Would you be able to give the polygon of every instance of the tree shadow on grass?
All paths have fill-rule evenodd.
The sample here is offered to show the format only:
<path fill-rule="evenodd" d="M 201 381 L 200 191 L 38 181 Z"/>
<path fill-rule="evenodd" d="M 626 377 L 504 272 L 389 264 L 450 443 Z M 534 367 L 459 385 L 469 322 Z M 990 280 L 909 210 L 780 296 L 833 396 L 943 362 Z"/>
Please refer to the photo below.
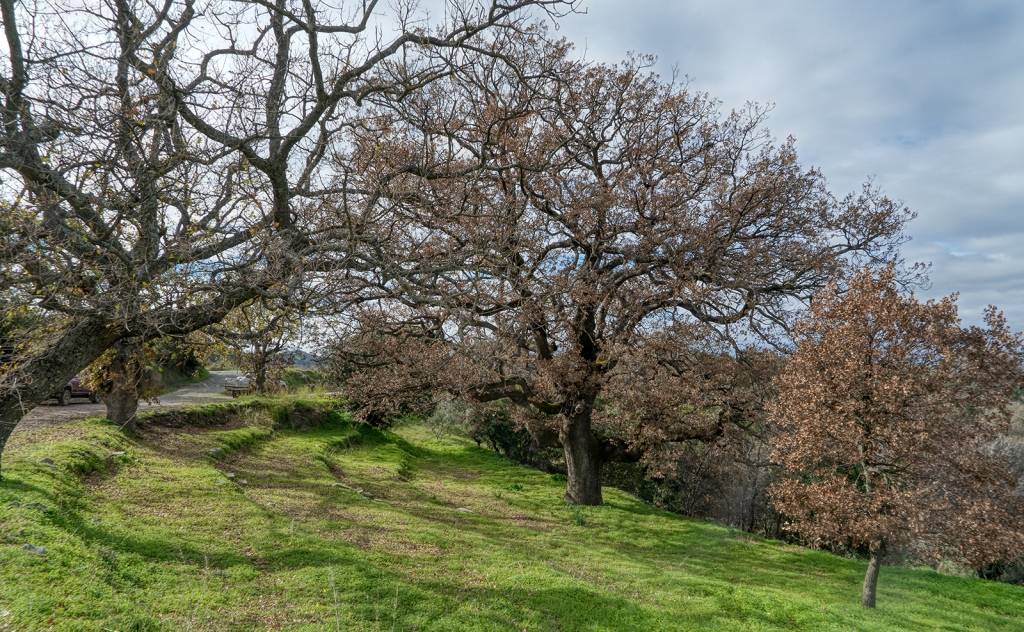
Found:
<path fill-rule="evenodd" d="M 404 586 L 401 618 L 411 623 L 424 619 L 450 621 L 445 613 L 463 603 L 473 604 L 463 616 L 479 617 L 482 628 L 495 626 L 564 629 L 655 629 L 666 620 L 657 616 L 654 605 L 640 605 L 631 600 L 578 585 L 558 585 L 571 581 L 573 560 L 563 559 L 555 566 L 546 563 L 552 553 L 545 546 L 579 545 L 584 539 L 596 556 L 621 556 L 658 569 L 661 577 L 697 599 L 695 607 L 678 613 L 680 627 L 698 628 L 707 623 L 738 629 L 755 622 L 760 626 L 814 628 L 824 614 L 804 601 L 785 603 L 785 597 L 804 585 L 818 597 L 825 593 L 841 611 L 845 598 L 855 599 L 860 571 L 853 562 L 822 558 L 808 551 L 780 549 L 765 541 L 742 541 L 721 526 L 691 522 L 666 514 L 660 540 L 652 537 L 651 525 L 636 523 L 636 518 L 665 514 L 659 510 L 616 496 L 594 513 L 593 521 L 610 524 L 615 542 L 598 527 L 579 529 L 570 527 L 534 542 L 507 515 L 462 514 L 433 500 L 427 491 L 395 479 L 391 497 L 381 499 L 396 510 L 429 524 L 417 537 L 438 537 L 457 528 L 489 546 L 503 548 L 528 563 L 548 565 L 552 587 L 523 588 L 512 583 L 500 589 L 468 585 L 466 578 L 418 578 L 390 571 L 415 566 L 417 558 L 387 549 L 385 568 L 351 544 L 304 531 L 297 541 L 276 545 L 270 540 L 290 516 L 245 496 L 265 513 L 256 550 L 244 555 L 230 547 L 196 542 L 172 533 L 150 535 L 107 529 L 84 519 L 78 509 L 62 507 L 53 517 L 56 525 L 94 548 L 105 548 L 159 563 L 184 563 L 200 570 L 249 566 L 262 574 L 321 568 L 337 569 L 367 591 L 368 598 L 348 606 L 367 619 L 377 612 L 375 601 L 390 600 L 389 592 Z M 331 469 L 312 455 L 304 462 L 296 461 L 299 452 L 274 455 L 259 447 L 227 465 L 256 490 L 286 489 L 305 492 L 323 506 L 344 502 L 359 506 L 370 502 L 332 485 Z M 416 445 L 373 429 L 359 430 L 358 447 L 371 449 L 388 443 L 415 460 L 421 477 L 442 478 L 461 470 L 481 470 L 484 485 L 517 480 L 520 474 L 532 484 L 544 485 L 545 476 L 519 467 L 484 449 L 470 446 L 448 450 Z M 863 615 L 848 613 L 851 622 L 867 617 L 912 629 L 930 626 L 919 593 L 913 605 L 900 610 Z M 49 491 L 19 479 L 0 480 L 0 497 L 36 495 L 56 503 Z M 936 593 L 935 584 L 906 572 L 892 596 L 921 591 Z M 301 436 L 322 439 L 322 449 L 329 451 L 340 433 L 323 429 L 306 432 L 283 431 L 274 438 Z M 1007 625 L 1009 596 L 989 616 L 978 611 L 978 617 L 992 628 Z M 953 581 L 947 586 L 968 601 L 978 600 L 962 581 Z M 346 517 L 347 524 L 367 529 L 381 528 L 370 511 L 363 522 Z M 163 453 L 168 458 L 215 465 L 203 456 Z M 154 449 L 142 439 L 139 447 Z M 440 608 L 437 595 L 446 603 Z"/>
<path fill-rule="evenodd" d="M 658 616 L 652 609 L 642 607 L 622 597 L 602 594 L 583 587 L 563 586 L 544 588 L 527 588 L 511 587 L 503 589 L 473 587 L 441 581 L 413 581 L 416 587 L 431 594 L 441 594 L 457 601 L 466 614 L 449 612 L 437 613 L 434 623 L 443 626 L 454 618 L 464 625 L 488 629 L 498 626 L 514 630 L 531 629 L 567 630 L 663 630 L 665 619 Z"/>
<path fill-rule="evenodd" d="M 37 485 L 26 482 L 20 478 L 16 478 L 6 471 L 4 477 L 0 479 L 0 501 L 7 500 L 10 502 L 18 502 L 18 496 L 29 494 L 34 494 L 49 499 L 53 499 L 53 494 Z"/>
<path fill-rule="evenodd" d="M 821 609 L 814 604 L 801 601 L 800 594 L 815 594 L 842 609 L 849 603 L 854 604 L 863 570 L 857 562 L 793 547 L 778 542 L 748 537 L 710 522 L 686 520 L 635 501 L 615 499 L 607 503 L 606 508 L 634 516 L 665 516 L 675 540 L 636 546 L 635 541 L 651 540 L 650 525 L 631 525 L 629 517 L 617 521 L 613 529 L 618 542 L 593 542 L 598 546 L 640 562 L 685 572 L 740 591 L 750 603 L 731 604 L 728 590 L 713 599 L 723 602 L 722 612 L 747 610 L 737 617 L 726 614 L 713 615 L 724 622 L 755 621 L 785 628 L 805 617 L 824 625 Z M 520 528 L 509 525 L 503 516 L 468 516 L 451 513 L 450 508 L 438 506 L 421 493 L 407 493 L 399 509 L 420 519 L 474 533 L 492 545 L 519 552 L 525 560 L 543 561 L 544 554 L 533 549 Z M 408 444 L 400 445 L 401 449 L 416 456 L 418 469 L 440 476 L 452 468 L 486 468 L 491 465 L 514 466 L 498 455 L 476 453 L 478 449 L 468 446 L 461 450 L 439 451 L 423 446 L 410 450 Z M 894 609 L 881 615 L 888 624 L 919 628 L 936 624 L 926 618 L 927 611 L 912 604 L 911 608 Z M 994 628 L 1007 623 L 1005 609 L 1000 607 L 992 617 L 978 611 L 980 617 Z M 977 611 L 976 595 L 964 584 L 964 599 Z M 857 610 L 850 621 L 880 615 Z M 559 539 L 566 543 L 577 543 L 582 534 L 567 535 Z M 764 593 L 763 603 L 750 595 Z M 893 592 L 903 592 L 901 587 L 893 586 Z"/>

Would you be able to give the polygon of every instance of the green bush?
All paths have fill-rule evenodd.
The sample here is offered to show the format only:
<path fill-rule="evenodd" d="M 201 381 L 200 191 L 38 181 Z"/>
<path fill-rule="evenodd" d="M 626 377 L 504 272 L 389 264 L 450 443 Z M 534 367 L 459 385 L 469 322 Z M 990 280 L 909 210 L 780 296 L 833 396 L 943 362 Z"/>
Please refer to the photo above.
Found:
<path fill-rule="evenodd" d="M 294 367 L 290 367 L 284 369 L 281 375 L 281 379 L 288 391 L 293 392 L 305 388 L 321 388 L 326 386 L 326 377 L 320 370 L 314 369 L 306 369 Z"/>

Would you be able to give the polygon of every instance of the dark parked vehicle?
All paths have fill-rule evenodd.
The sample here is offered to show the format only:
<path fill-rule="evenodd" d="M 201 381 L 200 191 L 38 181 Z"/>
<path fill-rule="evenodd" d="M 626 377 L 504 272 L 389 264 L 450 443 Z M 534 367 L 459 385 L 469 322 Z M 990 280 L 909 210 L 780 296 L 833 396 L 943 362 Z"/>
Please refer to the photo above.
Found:
<path fill-rule="evenodd" d="M 88 398 L 91 403 L 99 403 L 99 396 L 95 391 L 89 388 L 83 383 L 79 377 L 74 377 L 64 388 L 61 392 L 54 395 L 53 398 L 56 399 L 58 404 L 62 406 L 67 405 L 73 397 Z"/>

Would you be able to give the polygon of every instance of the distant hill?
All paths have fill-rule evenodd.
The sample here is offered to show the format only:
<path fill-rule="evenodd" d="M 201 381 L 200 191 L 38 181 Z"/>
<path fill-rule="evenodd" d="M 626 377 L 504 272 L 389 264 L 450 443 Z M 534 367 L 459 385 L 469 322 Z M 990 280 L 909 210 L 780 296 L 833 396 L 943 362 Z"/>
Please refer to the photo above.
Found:
<path fill-rule="evenodd" d="M 293 366 L 306 369 L 311 368 L 316 368 L 322 360 L 322 358 L 305 350 L 299 349 L 293 349 L 285 352 L 289 360 Z"/>

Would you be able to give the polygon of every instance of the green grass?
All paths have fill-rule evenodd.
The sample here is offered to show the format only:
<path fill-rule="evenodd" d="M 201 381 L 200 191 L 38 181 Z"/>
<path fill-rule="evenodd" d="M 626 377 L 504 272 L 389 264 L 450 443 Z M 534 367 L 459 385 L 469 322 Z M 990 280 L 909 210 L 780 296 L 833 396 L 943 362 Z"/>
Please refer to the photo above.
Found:
<path fill-rule="evenodd" d="M 281 378 L 289 391 L 297 391 L 301 389 L 314 389 L 323 387 L 326 381 L 324 374 L 320 371 L 316 369 L 308 369 L 293 367 L 288 367 L 281 373 Z"/>
<path fill-rule="evenodd" d="M 17 436 L 4 459 L 5 479 L 0 485 L 0 630 L 895 630 L 1024 630 L 1024 588 L 915 569 L 883 568 L 877 610 L 865 611 L 857 603 L 864 564 L 657 511 L 616 490 L 606 490 L 606 506 L 576 509 L 561 502 L 564 483 L 455 438 L 441 438 L 413 423 L 386 433 L 355 424 L 324 402 L 247 400 L 149 420 L 138 437 L 127 439 L 104 421 L 90 420 Z M 46 548 L 44 556 L 23 549 L 25 543 Z"/>

